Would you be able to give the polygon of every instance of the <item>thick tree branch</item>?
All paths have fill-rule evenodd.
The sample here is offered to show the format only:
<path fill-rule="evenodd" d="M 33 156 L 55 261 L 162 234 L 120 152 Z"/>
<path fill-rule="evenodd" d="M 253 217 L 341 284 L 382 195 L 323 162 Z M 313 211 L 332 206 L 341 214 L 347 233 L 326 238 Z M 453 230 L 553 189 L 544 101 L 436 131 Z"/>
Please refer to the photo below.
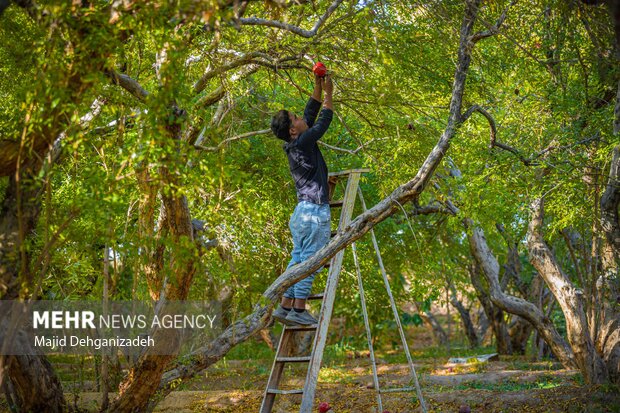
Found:
<path fill-rule="evenodd" d="M 135 97 L 141 102 L 145 102 L 149 94 L 137 81 L 133 79 L 128 75 L 109 70 L 106 70 L 105 73 L 112 81 L 112 83 L 121 87 L 127 91 Z"/>
<path fill-rule="evenodd" d="M 453 215 L 453 213 L 450 208 L 444 206 L 437 201 L 435 203 L 422 206 L 416 205 L 413 209 L 409 210 L 409 215 L 413 216 L 438 214 Z"/>
<path fill-rule="evenodd" d="M 567 337 L 574 352 L 576 364 L 584 376 L 586 382 L 593 384 L 606 382 L 607 376 L 607 369 L 601 358 L 596 351 L 589 331 L 584 308 L 583 292 L 575 288 L 568 277 L 561 269 L 553 253 L 543 238 L 543 198 L 533 200 L 531 207 L 532 216 L 528 227 L 527 244 L 530 261 L 544 280 L 560 305 L 565 316 L 566 322 Z"/>
<path fill-rule="evenodd" d="M 305 30 L 293 25 L 279 21 L 264 19 L 255 17 L 238 19 L 242 25 L 257 25 L 271 27 L 286 30 L 303 37 L 310 38 L 316 35 L 321 27 L 329 17 L 342 2 L 344 0 L 335 0 L 329 7 L 325 13 L 321 16 L 319 18 L 311 30 Z"/>
<path fill-rule="evenodd" d="M 555 356 L 568 368 L 576 366 L 574 355 L 571 349 L 558 332 L 550 319 L 535 305 L 523 299 L 505 294 L 502 290 L 499 281 L 499 263 L 489 248 L 484 233 L 480 227 L 474 227 L 468 235 L 471 250 L 488 283 L 491 301 L 504 311 L 521 316 L 529 321 L 550 346 Z M 472 225 L 472 221 L 468 221 L 467 225 Z"/>

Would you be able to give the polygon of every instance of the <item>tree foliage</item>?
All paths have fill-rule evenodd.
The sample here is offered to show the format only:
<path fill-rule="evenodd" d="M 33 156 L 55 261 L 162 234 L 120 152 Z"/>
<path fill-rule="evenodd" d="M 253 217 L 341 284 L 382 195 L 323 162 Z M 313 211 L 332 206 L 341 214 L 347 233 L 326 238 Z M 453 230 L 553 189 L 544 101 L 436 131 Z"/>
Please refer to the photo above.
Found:
<path fill-rule="evenodd" d="M 33 226 L 14 243 L 0 238 L 2 249 L 25 252 L 20 259 L 7 253 L 20 269 L 1 269 L 3 297 L 28 296 L 57 300 L 102 298 L 104 285 L 102 263 L 104 253 L 114 257 L 109 294 L 114 298 L 148 300 L 158 293 L 145 273 L 150 251 L 164 248 L 157 279 L 175 280 L 178 263 L 196 270 L 172 286 L 190 280 L 185 299 L 224 299 L 229 322 L 250 313 L 265 291 L 284 270 L 291 245 L 287 222 L 296 200 L 280 141 L 265 133 L 271 114 L 282 107 L 300 112 L 312 88 L 311 65 L 322 60 L 334 75 L 336 115 L 322 148 L 331 171 L 370 167 L 361 185 L 369 207 L 414 175 L 447 125 L 462 14 L 470 2 L 340 1 L 310 2 L 248 2 L 226 1 L 34 3 L 17 2 L 0 14 L 0 96 L 1 188 L 8 203 L 14 175 L 37 194 Z M 574 284 L 587 290 L 598 278 L 600 263 L 597 253 L 601 194 L 604 188 L 612 148 L 619 143 L 612 126 L 619 75 L 612 21 L 605 6 L 543 0 L 520 2 L 510 8 L 500 31 L 474 48 L 463 103 L 465 109 L 478 104 L 489 116 L 474 113 L 459 129 L 446 157 L 417 203 L 424 205 L 457 205 L 460 213 L 417 215 L 417 205 L 407 204 L 375 229 L 399 303 L 441 301 L 450 282 L 475 304 L 468 269 L 472 259 L 462 218 L 467 217 L 484 230 L 488 244 L 502 264 L 508 259 L 505 237 L 495 227 L 500 223 L 515 242 L 524 268 L 518 276 L 529 286 L 537 272 L 527 261 L 525 240 L 531 200 L 546 197 L 546 240 Z M 382 299 L 382 285 L 369 243 L 359 245 L 371 318 L 377 326 L 390 315 Z M 198 238 L 209 246 L 199 246 L 190 235 L 177 233 L 162 220 L 168 199 L 186 203 L 191 216 L 205 227 Z M 355 278 L 345 269 L 337 313 L 359 323 Z M 475 31 L 490 30 L 508 2 L 482 3 Z M 307 38 L 294 31 L 319 25 Z M 48 154 L 55 141 L 62 150 L 57 158 Z M 5 208 L 3 220 L 20 219 Z M 88 112 L 98 112 L 92 121 L 82 118 Z M 349 256 L 343 267 L 355 268 Z M 490 123 L 498 136 L 489 138 Z"/>

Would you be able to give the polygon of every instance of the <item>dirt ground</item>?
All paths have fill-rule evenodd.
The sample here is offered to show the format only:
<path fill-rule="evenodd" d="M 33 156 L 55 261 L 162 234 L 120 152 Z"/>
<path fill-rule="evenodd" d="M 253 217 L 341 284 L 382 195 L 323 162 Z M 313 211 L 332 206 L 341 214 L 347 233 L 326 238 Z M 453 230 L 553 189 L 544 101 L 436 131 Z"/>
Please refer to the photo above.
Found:
<path fill-rule="evenodd" d="M 460 365 L 446 363 L 440 364 L 435 360 L 415 364 L 420 374 L 420 383 L 429 412 L 459 412 L 460 406 L 466 405 L 474 412 L 566 412 L 620 412 L 620 395 L 617 389 L 582 385 L 578 372 L 563 369 L 556 362 L 528 363 L 515 357 L 506 360 Z M 182 390 L 171 393 L 157 408 L 158 412 L 192 413 L 197 412 L 258 412 L 270 367 L 269 360 L 236 361 L 232 360 L 216 366 L 201 377 L 197 377 Z M 349 358 L 343 363 L 335 363 L 322 368 L 315 404 L 325 401 L 332 406 L 334 413 L 377 412 L 376 393 L 373 387 L 369 358 Z M 383 409 L 393 413 L 421 412 L 415 392 L 403 393 L 391 393 L 383 395 Z M 406 387 L 410 381 L 408 364 L 392 364 L 380 366 L 381 387 Z M 278 396 L 274 412 L 280 413 L 297 412 L 301 396 Z M 302 369 L 290 368 L 285 373 L 288 378 L 282 388 L 300 388 L 303 383 Z M 80 393 L 79 405 L 90 410 L 95 408 L 99 393 Z"/>
<path fill-rule="evenodd" d="M 578 372 L 564 369 L 559 363 L 551 361 L 535 362 L 525 356 L 501 356 L 498 360 L 481 363 L 477 362 L 462 364 L 449 363 L 445 349 L 434 347 L 429 333 L 420 327 L 413 341 L 412 354 L 424 398 L 429 412 L 459 412 L 460 406 L 467 406 L 474 412 L 497 413 L 501 412 L 580 413 L 620 412 L 620 389 L 613 386 L 587 386 Z M 262 343 L 243 343 L 228 355 L 231 359 L 225 358 L 190 381 L 181 385 L 157 406 L 155 412 L 192 413 L 229 413 L 258 412 L 272 363 L 273 353 Z M 333 407 L 333 413 L 382 413 L 377 410 L 377 393 L 374 388 L 368 352 L 362 352 L 334 344 L 326 351 L 315 400 L 315 412 L 320 402 L 327 402 Z M 68 402 L 84 411 L 96 412 L 102 395 L 96 392 L 93 369 L 88 362 L 74 363 L 53 363 L 62 379 Z M 401 351 L 391 350 L 377 351 L 381 389 L 408 387 L 412 385 L 409 367 Z M 382 394 L 383 410 L 392 413 L 421 412 L 418 400 L 414 391 L 405 393 Z M 282 388 L 291 389 L 304 387 L 305 366 L 286 366 Z M 277 396 L 274 413 L 299 412 L 300 396 Z M 453 347 L 450 353 L 453 357 L 471 355 L 467 350 Z M 3 398 L 0 398 L 0 412 L 8 411 Z M 492 352 L 492 348 L 477 350 L 477 354 Z"/>

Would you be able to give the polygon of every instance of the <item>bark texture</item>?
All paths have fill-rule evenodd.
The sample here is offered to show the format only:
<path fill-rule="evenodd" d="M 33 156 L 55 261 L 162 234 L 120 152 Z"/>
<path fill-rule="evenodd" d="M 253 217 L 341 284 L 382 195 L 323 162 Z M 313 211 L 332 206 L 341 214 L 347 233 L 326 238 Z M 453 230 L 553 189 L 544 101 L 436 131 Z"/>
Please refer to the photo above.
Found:
<path fill-rule="evenodd" d="M 504 318 L 504 313 L 502 309 L 493 302 L 489 293 L 489 288 L 485 287 L 480 277 L 481 267 L 476 261 L 476 264 L 468 268 L 470 279 L 475 290 L 478 299 L 481 304 L 487 319 L 490 325 L 497 342 L 497 352 L 501 354 L 510 354 L 511 350 L 510 345 L 511 345 L 510 338 Z"/>
<path fill-rule="evenodd" d="M 620 383 L 620 279 L 618 272 L 620 265 L 620 228 L 618 212 L 618 208 L 620 201 L 620 146 L 616 146 L 613 151 L 607 186 L 601 198 L 601 225 L 606 238 L 606 246 L 603 256 L 603 271 L 596 284 L 597 293 L 601 301 L 599 327 L 596 332 L 595 341 L 596 350 L 602 357 L 608 369 L 610 380 L 615 383 Z"/>
<path fill-rule="evenodd" d="M 570 347 L 557 331 L 549 318 L 537 307 L 533 304 L 523 299 L 506 294 L 502 290 L 499 283 L 499 265 L 489 248 L 484 233 L 480 227 L 474 227 L 468 235 L 471 250 L 485 277 L 489 285 L 490 297 L 493 303 L 505 311 L 518 315 L 528 320 L 549 345 L 553 353 L 563 365 L 569 368 L 576 367 L 575 357 Z"/>
<path fill-rule="evenodd" d="M 186 197 L 174 189 L 180 187 L 176 173 L 170 170 L 176 163 L 174 159 L 163 159 L 158 172 L 159 186 L 152 184 L 148 168 L 142 168 L 138 174 L 140 180 L 139 187 L 144 191 L 140 207 L 140 229 L 143 235 L 153 238 L 142 238 L 146 242 L 145 249 L 147 258 L 143 265 L 151 297 L 161 302 L 183 300 L 187 297 L 196 268 L 196 260 L 200 255 L 201 247 L 200 242 L 194 240 L 194 229 Z M 151 410 L 164 395 L 155 396 L 162 374 L 169 363 L 176 358 L 181 338 L 173 331 L 164 330 L 155 331 L 156 347 L 146 352 L 130 370 L 128 375 L 119 387 L 119 396 L 111 405 L 109 410 L 115 412 L 130 412 Z M 162 142 L 168 137 L 180 144 L 182 137 L 180 125 L 184 112 L 173 106 L 173 120 L 166 126 L 166 136 L 155 137 L 157 141 Z M 156 230 L 152 226 L 157 196 L 161 199 Z M 178 248 L 167 252 L 164 241 L 174 243 Z"/>
<path fill-rule="evenodd" d="M 431 329 L 434 338 L 437 344 L 443 346 L 448 343 L 448 337 L 444 329 L 431 312 L 423 309 L 423 305 L 419 302 L 415 302 L 414 304 L 418 312 L 424 323 L 428 325 Z"/>
<path fill-rule="evenodd" d="M 31 346 L 32 340 L 19 331 L 15 338 L 17 345 L 31 355 L 9 356 L 6 361 L 6 366 L 11 385 L 9 387 L 12 391 L 12 398 L 21 412 L 43 412 L 58 413 L 65 412 L 67 408 L 61 383 L 48 359 L 35 348 Z"/>
<path fill-rule="evenodd" d="M 547 284 L 563 311 L 566 321 L 567 336 L 575 357 L 575 363 L 582 373 L 586 382 L 594 384 L 606 382 L 608 377 L 606 367 L 598 353 L 596 352 L 592 338 L 591 338 L 584 308 L 583 292 L 575 287 L 561 269 L 549 247 L 543 239 L 543 199 L 535 199 L 531 206 L 532 215 L 528 229 L 527 244 L 530 261 Z"/>
<path fill-rule="evenodd" d="M 460 316 L 466 336 L 468 340 L 470 348 L 476 348 L 479 344 L 479 339 L 475 328 L 471 318 L 470 311 L 463 306 L 462 302 L 458 298 L 456 293 L 456 289 L 450 281 L 449 286 L 451 293 L 450 297 L 450 301 L 452 305 L 458 312 Z"/>

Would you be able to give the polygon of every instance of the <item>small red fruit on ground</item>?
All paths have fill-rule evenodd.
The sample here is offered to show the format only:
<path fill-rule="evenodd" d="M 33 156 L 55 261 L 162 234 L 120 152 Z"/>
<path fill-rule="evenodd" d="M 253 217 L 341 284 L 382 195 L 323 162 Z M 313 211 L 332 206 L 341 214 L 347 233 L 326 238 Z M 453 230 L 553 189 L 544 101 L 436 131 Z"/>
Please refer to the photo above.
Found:
<path fill-rule="evenodd" d="M 327 413 L 331 408 L 328 402 L 321 402 L 318 407 L 320 413 Z"/>

